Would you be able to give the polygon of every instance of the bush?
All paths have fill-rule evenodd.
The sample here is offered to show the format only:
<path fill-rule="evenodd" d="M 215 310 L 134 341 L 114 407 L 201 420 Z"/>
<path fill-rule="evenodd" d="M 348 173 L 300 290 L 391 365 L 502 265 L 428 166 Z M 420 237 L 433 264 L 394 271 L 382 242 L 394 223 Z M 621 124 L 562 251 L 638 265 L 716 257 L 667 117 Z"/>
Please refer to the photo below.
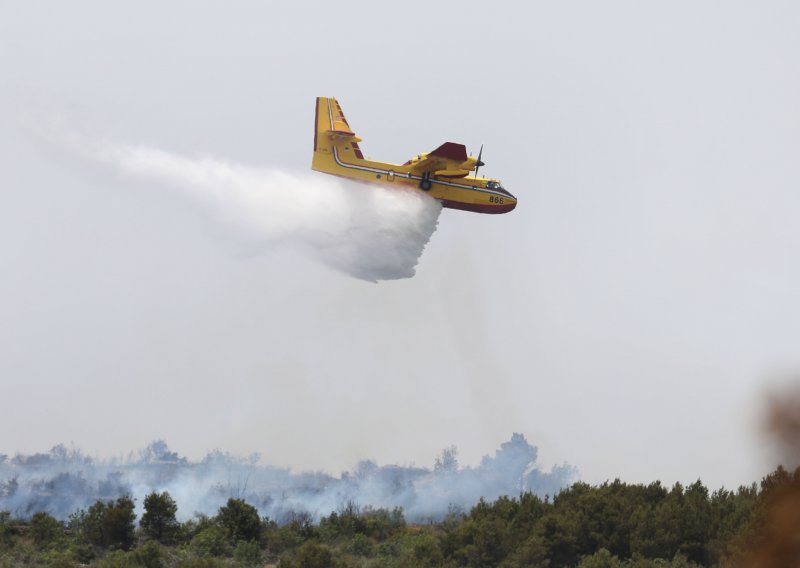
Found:
<path fill-rule="evenodd" d="M 252 564 L 250 565 L 260 564 L 262 560 L 262 553 L 261 548 L 258 542 L 254 540 L 249 541 L 239 541 L 234 550 L 233 556 L 238 561 L 245 564 Z"/>
<path fill-rule="evenodd" d="M 397 532 L 405 528 L 406 525 L 402 508 L 397 507 L 390 511 L 383 509 L 374 509 L 366 508 L 362 514 L 364 526 L 364 533 L 368 536 L 379 539 L 384 539 Z"/>
<path fill-rule="evenodd" d="M 186 543 L 190 542 L 193 538 L 203 530 L 212 526 L 215 524 L 213 520 L 206 515 L 200 513 L 196 513 L 195 518 L 187 520 L 183 523 L 179 523 L 175 530 L 174 539 L 177 542 Z"/>
<path fill-rule="evenodd" d="M 132 555 L 120 550 L 110 552 L 92 565 L 100 568 L 140 568 L 141 565 L 134 559 Z"/>
<path fill-rule="evenodd" d="M 128 550 L 133 545 L 135 533 L 135 524 L 134 501 L 129 497 L 123 497 L 113 501 L 103 502 L 99 500 L 86 511 L 82 510 L 75 514 L 70 516 L 70 530 L 78 532 L 83 541 L 101 547 Z"/>
<path fill-rule="evenodd" d="M 35 544 L 40 547 L 47 547 L 56 544 L 61 541 L 64 534 L 64 527 L 57 519 L 44 512 L 40 512 L 33 515 L 31 519 L 29 532 Z"/>
<path fill-rule="evenodd" d="M 219 526 L 211 526 L 201 531 L 191 540 L 190 547 L 195 555 L 202 557 L 227 556 L 230 551 L 230 547 L 228 534 L 226 530 Z"/>
<path fill-rule="evenodd" d="M 308 541 L 298 548 L 294 554 L 281 557 L 278 568 L 330 568 L 335 565 L 333 552 L 326 546 L 313 541 Z"/>
<path fill-rule="evenodd" d="M 87 543 L 74 543 L 70 548 L 70 553 L 73 559 L 79 564 L 89 564 L 96 558 L 97 554 L 95 548 L 91 545 Z"/>
<path fill-rule="evenodd" d="M 74 568 L 75 562 L 72 554 L 68 551 L 53 550 L 51 549 L 43 554 L 37 563 L 48 568 Z"/>
<path fill-rule="evenodd" d="M 578 565 L 578 568 L 617 568 L 621 566 L 619 559 L 606 549 L 602 548 L 593 554 L 583 557 Z"/>
<path fill-rule="evenodd" d="M 178 568 L 220 568 L 225 566 L 225 562 L 219 559 L 213 558 L 189 558 L 178 563 Z"/>
<path fill-rule="evenodd" d="M 166 542 L 171 540 L 175 535 L 179 526 L 176 519 L 177 505 L 168 492 L 158 493 L 154 492 L 146 496 L 144 500 L 144 512 L 141 519 L 140 524 L 143 533 L 147 536 L 160 542 Z"/>
<path fill-rule="evenodd" d="M 378 557 L 396 557 L 400 555 L 400 545 L 396 540 L 392 540 L 381 543 L 378 547 L 377 552 Z"/>
<path fill-rule="evenodd" d="M 244 500 L 238 499 L 230 498 L 225 506 L 221 507 L 218 512 L 216 519 L 219 524 L 227 530 L 232 542 L 256 540 L 260 539 L 261 525 L 261 521 L 256 508 L 248 504 Z"/>
<path fill-rule="evenodd" d="M 431 535 L 423 535 L 414 540 L 413 547 L 413 551 L 414 565 L 421 567 L 432 567 L 442 565 L 444 561 L 444 557 L 435 538 Z"/>
<path fill-rule="evenodd" d="M 9 548 L 13 545 L 11 523 L 10 524 L 11 518 L 10 512 L 6 511 L 0 511 L 0 550 Z"/>
<path fill-rule="evenodd" d="M 296 528 L 291 525 L 286 525 L 273 530 L 269 531 L 267 538 L 267 546 L 270 551 L 279 554 L 287 550 L 300 546 L 305 539 L 302 535 L 297 532 Z"/>
<path fill-rule="evenodd" d="M 373 545 L 369 538 L 364 535 L 359 533 L 354 535 L 347 547 L 347 551 L 351 554 L 357 556 L 370 557 L 373 553 Z"/>
<path fill-rule="evenodd" d="M 162 568 L 165 566 L 164 555 L 161 546 L 155 541 L 149 541 L 142 546 L 136 549 L 131 555 L 138 565 L 147 568 Z"/>

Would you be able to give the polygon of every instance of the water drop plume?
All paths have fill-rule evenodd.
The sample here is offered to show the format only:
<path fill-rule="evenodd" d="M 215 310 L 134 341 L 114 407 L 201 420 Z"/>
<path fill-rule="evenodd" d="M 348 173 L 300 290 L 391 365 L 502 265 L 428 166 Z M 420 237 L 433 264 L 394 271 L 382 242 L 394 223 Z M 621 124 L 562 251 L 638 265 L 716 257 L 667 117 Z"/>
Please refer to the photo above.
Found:
<path fill-rule="evenodd" d="M 110 142 L 90 143 L 73 139 L 83 154 L 114 169 L 124 175 L 144 179 L 154 184 L 179 191 L 198 203 L 251 244 L 268 247 L 293 246 L 332 268 L 357 278 L 370 281 L 400 279 L 414 276 L 420 256 L 436 228 L 442 207 L 438 201 L 414 189 L 370 185 L 329 177 L 315 172 L 293 173 L 275 167 L 246 165 L 210 157 L 186 157 L 153 147 Z"/>

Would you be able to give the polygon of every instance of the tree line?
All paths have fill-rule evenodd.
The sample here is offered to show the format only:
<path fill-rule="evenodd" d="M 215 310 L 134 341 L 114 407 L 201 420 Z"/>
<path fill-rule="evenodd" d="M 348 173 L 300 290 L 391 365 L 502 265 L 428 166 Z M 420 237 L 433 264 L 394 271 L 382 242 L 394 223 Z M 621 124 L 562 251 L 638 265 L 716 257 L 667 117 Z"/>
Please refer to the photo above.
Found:
<path fill-rule="evenodd" d="M 242 499 L 230 498 L 213 516 L 197 515 L 184 523 L 177 520 L 178 505 L 168 492 L 154 492 L 144 497 L 142 517 L 137 520 L 134 500 L 129 496 L 97 502 L 72 514 L 63 522 L 42 511 L 27 519 L 16 519 L 8 512 L 0 512 L 0 566 L 5 566 L 196 567 L 275 565 L 280 568 L 365 567 L 478 567 L 679 568 L 798 565 L 800 520 L 800 469 L 791 472 L 780 467 L 759 482 L 734 491 L 723 489 L 710 492 L 699 480 L 691 485 L 628 484 L 618 480 L 594 486 L 577 482 L 551 499 L 530 493 L 479 502 L 467 512 L 452 511 L 443 521 L 421 525 L 407 524 L 401 509 L 362 509 L 352 502 L 315 522 L 308 513 L 295 513 L 281 526 L 258 513 L 256 508 Z"/>

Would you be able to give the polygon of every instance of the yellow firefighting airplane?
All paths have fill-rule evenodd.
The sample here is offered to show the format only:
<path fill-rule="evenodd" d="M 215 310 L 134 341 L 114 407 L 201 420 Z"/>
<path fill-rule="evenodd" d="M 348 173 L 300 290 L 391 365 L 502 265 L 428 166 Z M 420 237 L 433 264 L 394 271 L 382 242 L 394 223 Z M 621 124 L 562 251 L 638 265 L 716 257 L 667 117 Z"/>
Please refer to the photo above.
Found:
<path fill-rule="evenodd" d="M 451 142 L 447 142 L 427 154 L 423 153 L 400 165 L 373 161 L 365 159 L 358 144 L 361 140 L 351 129 L 338 102 L 333 98 L 317 97 L 316 109 L 314 147 L 312 169 L 317 171 L 365 182 L 376 183 L 389 186 L 398 185 L 417 187 L 440 201 L 444 207 L 482 213 L 496 214 L 509 212 L 516 207 L 517 199 L 504 188 L 498 180 L 477 177 L 479 167 L 485 164 L 480 160 L 482 149 L 477 158 L 468 156 L 464 145 Z M 475 176 L 467 176 L 474 169 Z"/>

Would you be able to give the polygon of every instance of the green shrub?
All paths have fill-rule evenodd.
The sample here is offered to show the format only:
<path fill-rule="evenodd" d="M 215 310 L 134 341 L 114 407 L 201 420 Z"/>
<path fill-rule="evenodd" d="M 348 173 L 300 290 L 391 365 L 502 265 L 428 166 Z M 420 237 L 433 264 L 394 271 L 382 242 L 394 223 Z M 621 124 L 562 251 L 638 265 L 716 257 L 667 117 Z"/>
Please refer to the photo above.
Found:
<path fill-rule="evenodd" d="M 132 556 L 139 566 L 142 566 L 146 568 L 163 568 L 165 564 L 164 554 L 161 547 L 157 541 L 149 541 L 131 553 Z"/>
<path fill-rule="evenodd" d="M 259 564 L 262 560 L 262 553 L 261 548 L 258 542 L 254 540 L 249 541 L 239 541 L 235 547 L 233 555 L 236 560 L 242 563 L 250 565 Z"/>
<path fill-rule="evenodd" d="M 37 512 L 31 519 L 29 527 L 29 533 L 36 545 L 43 548 L 58 544 L 63 539 L 64 533 L 64 528 L 61 522 L 44 512 Z"/>
<path fill-rule="evenodd" d="M 359 533 L 353 536 L 347 547 L 347 552 L 356 556 L 371 557 L 373 553 L 373 545 L 369 538 L 363 534 Z"/>
<path fill-rule="evenodd" d="M 225 566 L 225 562 L 223 560 L 215 558 L 199 558 L 195 557 L 182 560 L 177 563 L 177 568 L 221 568 Z"/>
<path fill-rule="evenodd" d="M 313 541 L 308 541 L 298 548 L 293 555 L 286 555 L 281 557 L 278 568 L 331 568 L 334 564 L 334 555 L 330 548 Z"/>
<path fill-rule="evenodd" d="M 99 500 L 86 511 L 81 510 L 70 516 L 69 525 L 70 531 L 79 534 L 82 541 L 101 547 L 128 550 L 133 545 L 135 536 L 135 523 L 134 500 L 126 496 L 113 501 L 104 502 Z"/>
<path fill-rule="evenodd" d="M 41 566 L 48 568 L 75 568 L 75 563 L 70 554 L 65 551 L 50 551 L 45 553 L 41 559 Z"/>
<path fill-rule="evenodd" d="M 100 568 L 140 568 L 141 565 L 136 561 L 132 555 L 121 550 L 116 550 L 110 552 L 91 565 Z"/>
<path fill-rule="evenodd" d="M 190 546 L 193 553 L 200 557 L 204 557 L 227 556 L 230 552 L 229 536 L 226 530 L 219 526 L 211 526 L 199 532 L 191 541 Z"/>
<path fill-rule="evenodd" d="M 303 536 L 291 525 L 286 525 L 269 532 L 267 536 L 267 547 L 270 551 L 278 554 L 296 547 L 300 546 L 304 540 Z"/>
<path fill-rule="evenodd" d="M 400 547 L 399 543 L 395 540 L 392 540 L 381 543 L 378 547 L 377 550 L 377 555 L 381 557 L 396 557 L 400 555 Z"/>
<path fill-rule="evenodd" d="M 97 556 L 96 548 L 88 543 L 79 543 L 72 543 L 69 550 L 71 557 L 79 564 L 90 564 Z"/>
<path fill-rule="evenodd" d="M 256 508 L 248 504 L 244 500 L 238 499 L 230 498 L 225 506 L 220 507 L 216 519 L 217 522 L 228 531 L 232 544 L 241 540 L 247 541 L 259 539 L 261 534 L 261 521 Z"/>
<path fill-rule="evenodd" d="M 437 540 L 431 535 L 422 535 L 414 540 L 413 547 L 413 551 L 414 565 L 420 567 L 432 567 L 442 565 L 444 561 L 444 557 L 439 547 Z"/>
<path fill-rule="evenodd" d="M 147 536 L 161 542 L 166 542 L 171 541 L 176 534 L 179 524 L 176 519 L 177 505 L 168 492 L 159 493 L 153 492 L 144 498 L 144 511 L 140 523 L 141 530 Z"/>
<path fill-rule="evenodd" d="M 618 558 L 612 555 L 611 552 L 604 548 L 602 548 L 593 554 L 583 557 L 578 565 L 578 568 L 619 568 L 621 564 Z"/>

